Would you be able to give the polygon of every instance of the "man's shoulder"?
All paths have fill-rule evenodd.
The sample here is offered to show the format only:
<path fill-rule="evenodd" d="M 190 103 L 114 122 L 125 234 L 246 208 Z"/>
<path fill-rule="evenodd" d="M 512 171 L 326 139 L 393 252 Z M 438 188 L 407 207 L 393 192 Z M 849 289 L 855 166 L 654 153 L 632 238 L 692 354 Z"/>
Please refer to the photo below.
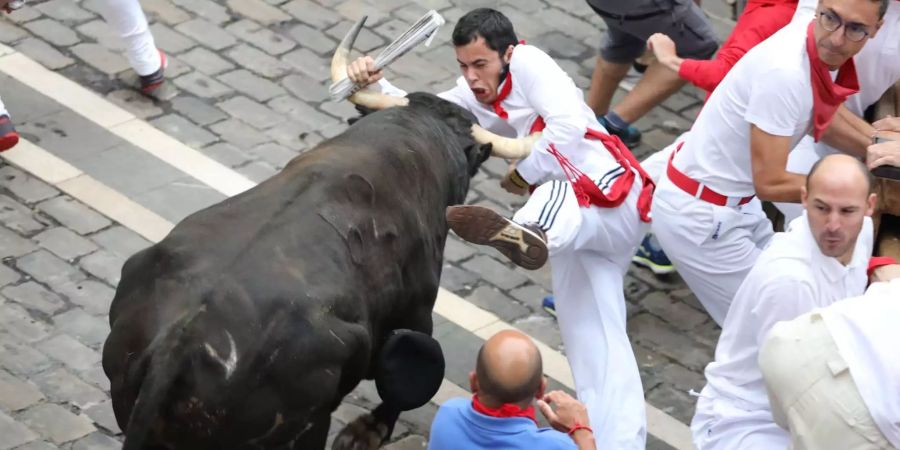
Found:
<path fill-rule="evenodd" d="M 539 69 L 549 62 L 556 64 L 552 57 L 541 49 L 535 46 L 526 44 L 520 44 L 515 47 L 510 63 L 510 70 L 514 71 L 519 70 L 532 70 Z"/>
<path fill-rule="evenodd" d="M 564 450 L 577 449 L 577 446 L 571 438 L 566 434 L 555 430 L 551 428 L 542 428 L 535 431 L 535 436 L 542 444 L 539 448 L 555 449 Z"/>
<path fill-rule="evenodd" d="M 738 64 L 742 66 L 743 70 L 753 72 L 759 76 L 772 77 L 774 81 L 788 81 L 792 80 L 809 83 L 808 57 L 805 50 L 805 35 L 797 24 L 789 24 L 762 43 L 751 49 L 747 54 Z M 767 77 L 765 82 L 771 81 Z"/>

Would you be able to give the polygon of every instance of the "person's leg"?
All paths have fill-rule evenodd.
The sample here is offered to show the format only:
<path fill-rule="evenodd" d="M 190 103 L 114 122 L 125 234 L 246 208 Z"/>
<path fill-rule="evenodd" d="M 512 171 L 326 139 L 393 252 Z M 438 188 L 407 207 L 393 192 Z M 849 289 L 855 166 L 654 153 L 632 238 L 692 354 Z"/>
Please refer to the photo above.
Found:
<path fill-rule="evenodd" d="M 631 92 L 626 95 L 621 102 L 611 108 L 626 124 L 631 124 L 642 117 L 653 108 L 683 87 L 687 82 L 681 79 L 678 74 L 670 70 L 657 61 L 653 61 L 648 67 L 643 76 Z"/>
<path fill-rule="evenodd" d="M 587 98 L 587 103 L 597 116 L 604 116 L 608 111 L 613 97 L 619 85 L 626 75 L 631 67 L 631 63 L 616 63 L 604 59 L 602 55 L 598 55 L 596 61 Z"/>
<path fill-rule="evenodd" d="M 15 146 L 19 140 L 19 136 L 15 129 L 8 112 L 5 107 L 5 106 L 0 98 L 0 152 L 7 150 Z"/>
<path fill-rule="evenodd" d="M 129 63 L 140 78 L 141 90 L 149 94 L 162 85 L 164 78 L 163 74 L 166 63 L 165 55 L 157 49 L 146 18 L 138 0 L 99 0 L 98 5 L 101 13 L 106 21 L 117 34 L 125 41 Z"/>

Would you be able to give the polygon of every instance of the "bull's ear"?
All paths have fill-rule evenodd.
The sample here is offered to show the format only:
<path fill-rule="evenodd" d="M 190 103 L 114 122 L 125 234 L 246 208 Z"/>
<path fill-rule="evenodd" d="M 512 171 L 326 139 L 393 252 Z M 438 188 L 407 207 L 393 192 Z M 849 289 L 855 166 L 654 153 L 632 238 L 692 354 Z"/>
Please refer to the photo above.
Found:
<path fill-rule="evenodd" d="M 440 345 L 435 339 L 423 333 L 409 330 L 396 330 L 390 335 L 378 357 L 375 378 L 376 385 L 379 395 L 385 403 L 401 411 L 412 410 L 425 404 L 436 394 L 444 377 L 445 363 Z"/>
<path fill-rule="evenodd" d="M 479 168 L 484 161 L 486 161 L 491 154 L 492 150 L 492 146 L 491 142 L 486 144 L 475 144 L 467 148 L 466 153 L 469 174 L 471 178 L 476 175 Z"/>

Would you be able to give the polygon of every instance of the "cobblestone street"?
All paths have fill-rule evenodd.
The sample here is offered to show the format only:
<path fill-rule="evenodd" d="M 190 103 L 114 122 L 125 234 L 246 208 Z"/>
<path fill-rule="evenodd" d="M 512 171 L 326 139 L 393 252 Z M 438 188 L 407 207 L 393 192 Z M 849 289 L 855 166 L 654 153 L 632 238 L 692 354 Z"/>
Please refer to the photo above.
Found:
<path fill-rule="evenodd" d="M 603 23 L 582 0 L 509 0 L 502 2 L 463 0 L 374 1 L 334 0 L 143 0 L 158 46 L 169 55 L 168 85 L 160 99 L 150 100 L 133 89 L 137 79 L 122 54 L 123 45 L 100 18 L 93 0 L 30 1 L 20 11 L 0 18 L 0 44 L 86 88 L 189 147 L 257 183 L 269 177 L 303 151 L 345 129 L 347 118 L 358 115 L 350 104 L 327 101 L 330 55 L 351 23 L 364 14 L 370 18 L 356 45 L 360 51 L 379 50 L 429 9 L 438 10 L 448 21 L 431 46 L 416 49 L 389 68 L 386 77 L 403 89 L 437 91 L 450 87 L 459 73 L 449 36 L 455 20 L 472 7 L 494 6 L 510 16 L 521 38 L 548 51 L 583 89 L 588 86 Z M 152 242 L 104 213 L 9 162 L 0 163 L 0 397 L 0 449 L 120 449 L 122 436 L 111 411 L 108 381 L 100 366 L 102 345 L 109 330 L 108 311 L 124 260 Z M 144 151 L 114 127 L 105 127 L 83 117 L 83 112 L 56 101 L 52 92 L 38 92 L 4 70 L 4 47 L 0 45 L 0 92 L 22 137 L 170 223 L 226 198 L 225 193 Z M 694 400 L 687 392 L 703 388 L 702 368 L 710 361 L 719 330 L 678 277 L 658 278 L 648 271 L 633 267 L 626 279 L 629 333 L 638 359 L 647 402 L 686 425 L 693 414 Z M 527 272 L 515 269 L 496 251 L 475 248 L 452 237 L 446 246 L 442 287 L 564 353 L 554 319 L 541 309 L 541 300 L 550 293 L 550 270 Z M 645 137 L 635 154 L 640 159 L 663 147 L 688 128 L 702 105 L 702 93 L 688 86 L 636 123 Z M 446 352 L 448 381 L 465 389 L 482 338 L 435 313 L 435 334 Z M 500 189 L 499 178 L 507 170 L 504 160 L 490 160 L 473 180 L 468 201 L 512 214 L 525 201 Z M 437 402 L 403 415 L 388 449 L 423 449 Z M 379 402 L 374 386 L 364 382 L 335 413 L 332 432 Z M 703 2 L 721 38 L 730 30 L 730 6 L 719 0 Z M 648 449 L 674 448 L 651 435 Z"/>

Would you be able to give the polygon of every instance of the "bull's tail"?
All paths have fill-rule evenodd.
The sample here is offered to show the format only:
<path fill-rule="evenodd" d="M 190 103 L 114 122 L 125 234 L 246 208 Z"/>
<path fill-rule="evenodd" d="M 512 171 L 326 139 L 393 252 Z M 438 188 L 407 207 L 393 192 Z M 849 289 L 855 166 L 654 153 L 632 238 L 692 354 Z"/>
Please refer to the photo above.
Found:
<path fill-rule="evenodd" d="M 163 403 L 166 399 L 173 383 L 181 371 L 186 355 L 186 339 L 190 325 L 202 310 L 202 308 L 185 315 L 173 324 L 165 335 L 161 336 L 158 341 L 150 346 L 145 354 L 149 359 L 149 363 L 140 387 L 139 394 L 131 412 L 125 432 L 125 439 L 122 450 L 140 450 L 144 449 L 150 432 L 157 420 Z"/>

